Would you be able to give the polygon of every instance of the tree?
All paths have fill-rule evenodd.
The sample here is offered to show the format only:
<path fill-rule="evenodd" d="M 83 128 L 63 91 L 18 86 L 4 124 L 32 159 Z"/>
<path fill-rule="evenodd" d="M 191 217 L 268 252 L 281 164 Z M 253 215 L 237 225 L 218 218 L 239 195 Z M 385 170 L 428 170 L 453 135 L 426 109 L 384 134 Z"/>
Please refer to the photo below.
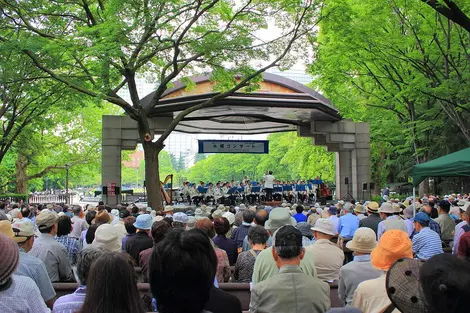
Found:
<path fill-rule="evenodd" d="M 463 28 L 468 32 L 470 32 L 470 19 L 468 15 L 463 11 L 470 9 L 467 3 L 463 0 L 459 1 L 447 0 L 420 0 L 429 6 L 437 12 L 453 22 L 459 25 Z"/>
<path fill-rule="evenodd" d="M 325 9 L 331 18 L 323 20 L 320 26 L 319 45 L 315 47 L 317 51 L 317 59 L 310 69 L 317 78 L 314 84 L 323 91 L 337 105 L 344 116 L 359 121 L 367 121 L 371 126 L 373 171 L 378 187 L 388 181 L 407 181 L 409 171 L 414 164 L 425 162 L 431 158 L 456 150 L 470 142 L 468 118 L 470 111 L 469 103 L 468 68 L 469 64 L 468 51 L 469 39 L 462 30 L 446 23 L 430 9 L 424 10 L 419 3 L 399 0 L 383 3 L 368 1 L 343 0 L 332 3 Z"/>
<path fill-rule="evenodd" d="M 162 197 L 159 186 L 158 156 L 164 146 L 164 141 L 181 121 L 190 113 L 207 106 L 241 89 L 246 92 L 255 91 L 262 72 L 274 66 L 288 67 L 295 59 L 290 51 L 299 52 L 297 43 L 308 33 L 313 32 L 322 14 L 322 2 L 291 0 L 245 0 L 233 2 L 228 0 L 210 0 L 174 1 L 152 0 L 127 1 L 121 0 L 68 2 L 62 3 L 41 0 L 16 2 L 9 0 L 1 0 L 2 12 L 1 18 L 7 21 L 9 32 L 0 36 L 0 42 L 27 56 L 45 75 L 84 95 L 105 100 L 118 106 L 137 122 L 139 134 L 145 154 L 145 168 L 149 205 L 161 209 Z M 185 78 L 187 74 L 211 71 L 217 94 L 210 99 L 180 112 L 156 141 L 152 141 L 148 118 L 153 107 L 158 103 L 166 89 L 177 79 L 181 78 L 191 87 L 190 81 Z M 135 79 L 136 75 L 143 72 L 150 73 L 156 77 L 159 82 L 149 106 L 142 106 Z M 271 22 L 276 24 L 278 36 L 272 39 L 265 38 L 260 32 L 268 27 Z M 130 92 L 131 104 L 116 94 L 125 85 Z M 253 60 L 265 61 L 266 66 L 253 67 Z M 17 40 L 17 33 L 22 34 L 21 40 Z"/>

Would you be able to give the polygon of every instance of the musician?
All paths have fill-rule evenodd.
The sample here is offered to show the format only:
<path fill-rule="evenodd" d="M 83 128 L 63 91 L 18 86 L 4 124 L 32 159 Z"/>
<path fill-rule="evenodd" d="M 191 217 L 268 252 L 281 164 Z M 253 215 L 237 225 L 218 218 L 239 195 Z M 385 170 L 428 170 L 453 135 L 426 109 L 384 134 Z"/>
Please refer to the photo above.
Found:
<path fill-rule="evenodd" d="M 191 203 L 190 188 L 190 184 L 187 180 L 186 182 L 184 182 L 182 190 L 182 195 L 181 193 L 182 198 L 187 200 L 190 204 Z"/>
<path fill-rule="evenodd" d="M 254 204 L 254 203 L 256 199 L 256 195 L 252 193 L 252 185 L 250 180 L 248 180 L 247 179 L 246 184 L 244 187 L 244 193 L 247 200 L 249 204 Z"/>
<path fill-rule="evenodd" d="M 226 183 L 221 187 L 222 201 L 223 205 L 225 202 L 225 200 L 229 198 L 229 194 L 228 192 L 230 188 L 230 183 L 226 182 L 228 183 Z"/>
<path fill-rule="evenodd" d="M 195 183 L 189 190 L 190 200 L 191 198 L 190 204 L 191 202 L 197 206 L 201 201 L 202 199 L 201 195 L 199 193 L 196 188 L 196 187 Z"/>
<path fill-rule="evenodd" d="M 263 177 L 264 183 L 264 187 L 266 194 L 266 200 L 268 201 L 272 201 L 273 199 L 273 190 L 275 178 L 272 171 L 267 171 Z"/>
<path fill-rule="evenodd" d="M 219 199 L 221 199 L 223 195 L 222 194 L 221 185 L 220 187 L 220 182 L 218 182 L 214 188 L 213 192 L 213 196 L 216 202 L 219 202 Z"/>
<path fill-rule="evenodd" d="M 248 183 L 250 181 L 248 177 L 249 176 L 244 176 L 243 180 L 242 181 L 242 182 L 244 185 Z"/>
<path fill-rule="evenodd" d="M 212 183 L 209 183 L 208 190 L 207 188 L 206 195 L 205 200 L 204 200 L 206 204 L 209 202 L 214 202 L 214 187 Z"/>

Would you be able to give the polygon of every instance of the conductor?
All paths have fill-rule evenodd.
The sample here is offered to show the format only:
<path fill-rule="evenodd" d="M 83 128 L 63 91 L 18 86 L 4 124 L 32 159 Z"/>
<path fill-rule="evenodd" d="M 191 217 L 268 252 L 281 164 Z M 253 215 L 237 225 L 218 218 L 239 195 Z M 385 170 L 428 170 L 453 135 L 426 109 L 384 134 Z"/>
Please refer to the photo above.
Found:
<path fill-rule="evenodd" d="M 271 171 L 268 172 L 267 171 L 263 177 L 264 182 L 265 181 L 264 185 L 266 194 L 267 201 L 272 201 L 273 199 L 273 190 L 275 177 L 272 174 L 274 173 Z"/>

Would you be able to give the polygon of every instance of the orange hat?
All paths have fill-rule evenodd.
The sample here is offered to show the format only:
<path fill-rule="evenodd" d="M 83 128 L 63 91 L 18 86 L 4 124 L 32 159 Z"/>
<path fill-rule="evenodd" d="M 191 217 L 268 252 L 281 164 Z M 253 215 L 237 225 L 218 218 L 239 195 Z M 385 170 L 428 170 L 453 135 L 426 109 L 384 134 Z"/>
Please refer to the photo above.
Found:
<path fill-rule="evenodd" d="M 376 269 L 387 271 L 398 259 L 403 258 L 413 258 L 412 246 L 412 242 L 409 238 L 407 233 L 401 230 L 389 230 L 384 233 L 381 237 L 376 248 L 373 249 L 371 255 L 371 263 Z"/>

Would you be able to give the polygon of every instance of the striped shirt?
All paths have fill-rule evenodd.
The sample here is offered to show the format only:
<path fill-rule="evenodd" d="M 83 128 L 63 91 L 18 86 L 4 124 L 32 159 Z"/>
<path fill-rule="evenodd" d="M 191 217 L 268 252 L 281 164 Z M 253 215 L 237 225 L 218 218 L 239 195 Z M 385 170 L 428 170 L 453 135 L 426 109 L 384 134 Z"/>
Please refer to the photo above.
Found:
<path fill-rule="evenodd" d="M 57 237 L 53 238 L 60 243 L 66 248 L 69 261 L 72 266 L 76 265 L 77 261 L 77 256 L 81 249 L 80 241 L 77 238 L 64 235 L 64 236 Z"/>
<path fill-rule="evenodd" d="M 443 253 L 442 244 L 439 235 L 428 227 L 424 227 L 419 233 L 414 236 L 412 240 L 413 248 L 413 253 L 417 259 L 428 259 L 435 255 Z"/>

